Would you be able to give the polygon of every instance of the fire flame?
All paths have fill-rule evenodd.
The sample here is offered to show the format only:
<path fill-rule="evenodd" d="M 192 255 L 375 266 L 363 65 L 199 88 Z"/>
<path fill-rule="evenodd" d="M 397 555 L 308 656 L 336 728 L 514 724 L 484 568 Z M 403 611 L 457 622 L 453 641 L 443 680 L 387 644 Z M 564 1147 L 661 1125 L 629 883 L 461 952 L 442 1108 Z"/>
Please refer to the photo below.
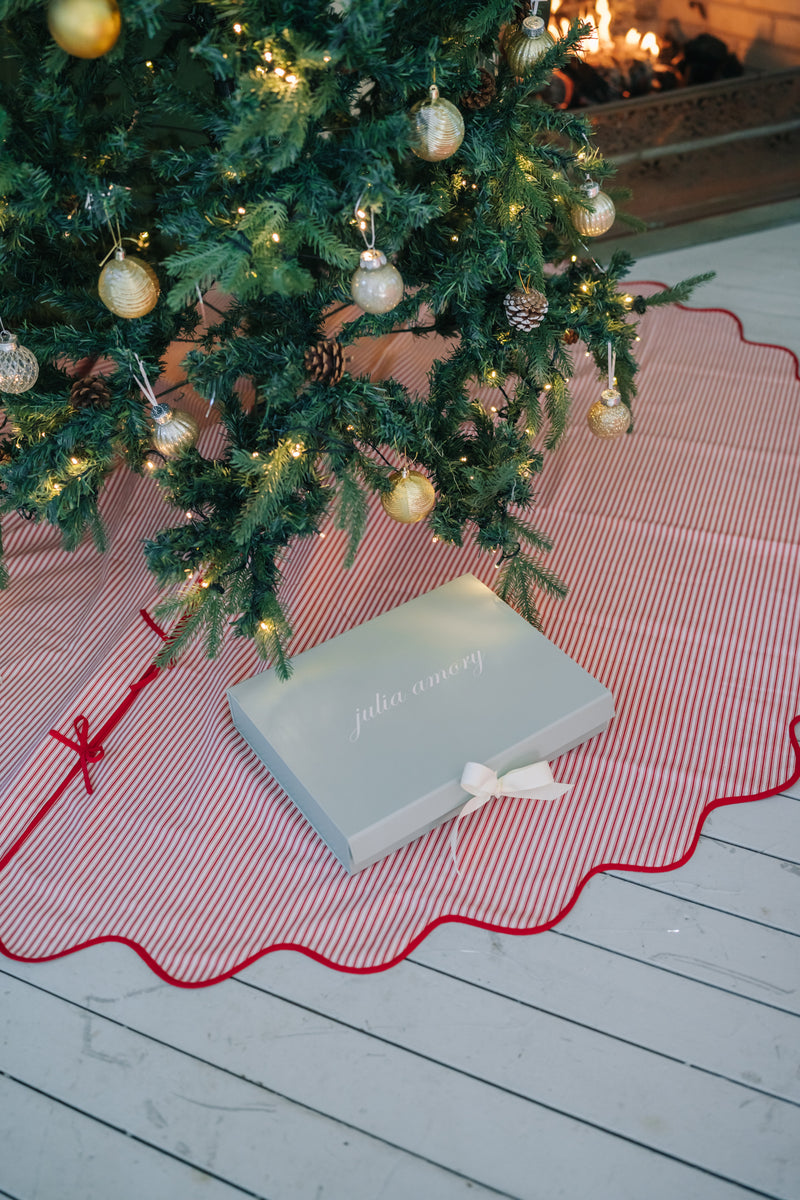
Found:
<path fill-rule="evenodd" d="M 579 18 L 591 25 L 591 32 L 583 40 L 581 46 L 583 56 L 587 58 L 598 55 L 613 55 L 620 39 L 615 40 L 611 33 L 612 14 L 608 0 L 596 0 L 594 10 L 581 10 Z M 649 54 L 653 60 L 659 56 L 660 45 L 656 34 L 651 30 L 642 35 L 636 28 L 630 28 L 621 42 L 620 50 L 623 46 L 629 55 L 638 51 Z M 569 31 L 570 21 L 565 17 L 555 20 L 555 15 L 561 7 L 562 0 L 553 0 L 551 7 L 551 17 L 550 32 L 556 39 L 563 36 Z"/>

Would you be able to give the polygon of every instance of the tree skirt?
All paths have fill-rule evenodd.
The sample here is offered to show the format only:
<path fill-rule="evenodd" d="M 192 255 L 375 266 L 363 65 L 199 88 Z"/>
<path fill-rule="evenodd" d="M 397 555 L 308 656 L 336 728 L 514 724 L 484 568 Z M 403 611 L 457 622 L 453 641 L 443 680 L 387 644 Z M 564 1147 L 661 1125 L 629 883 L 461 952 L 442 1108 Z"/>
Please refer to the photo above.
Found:
<path fill-rule="evenodd" d="M 104 557 L 86 543 L 73 556 L 61 553 L 55 531 L 14 518 L 6 523 L 12 586 L 0 596 L 3 750 L 0 777 L 0 933 L 6 955 L 40 961 L 107 939 L 129 943 L 165 979 L 189 987 L 218 981 L 270 950 L 294 947 L 342 970 L 377 971 L 402 959 L 438 922 L 454 920 L 521 934 L 549 927 L 567 912 L 590 875 L 608 866 L 665 871 L 692 854 L 705 816 L 715 805 L 777 793 L 796 775 L 797 747 L 789 730 L 798 705 L 798 540 L 800 536 L 800 390 L 794 357 L 784 350 L 744 343 L 736 319 L 721 311 L 650 311 L 643 321 L 636 434 L 609 443 L 591 437 L 583 416 L 602 388 L 579 352 L 572 428 L 540 479 L 537 522 L 556 542 L 548 562 L 571 586 L 567 601 L 544 601 L 542 621 L 549 637 L 613 691 L 618 715 L 607 732 L 554 762 L 554 774 L 575 787 L 558 803 L 501 798 L 461 821 L 458 876 L 452 864 L 449 823 L 350 879 L 239 736 L 230 721 L 224 689 L 262 668 L 250 645 L 231 639 L 213 664 L 193 648 L 173 670 L 148 670 L 160 641 L 138 610 L 152 611 L 158 595 L 142 562 L 140 539 L 171 519 L 153 482 L 121 471 L 112 478 L 103 504 L 111 546 Z M 291 548 L 283 592 L 296 630 L 295 653 L 469 571 L 492 585 L 493 557 L 433 542 L 427 526 L 397 526 L 377 506 L 353 569 L 342 571 L 343 536 L 334 530 Z M 436 342 L 397 335 L 355 346 L 349 368 L 423 387 Z M 93 747 L 89 794 L 76 750 L 49 735 L 50 728 Z M 219 444 L 219 429 L 209 425 L 200 446 L 208 454 Z"/>

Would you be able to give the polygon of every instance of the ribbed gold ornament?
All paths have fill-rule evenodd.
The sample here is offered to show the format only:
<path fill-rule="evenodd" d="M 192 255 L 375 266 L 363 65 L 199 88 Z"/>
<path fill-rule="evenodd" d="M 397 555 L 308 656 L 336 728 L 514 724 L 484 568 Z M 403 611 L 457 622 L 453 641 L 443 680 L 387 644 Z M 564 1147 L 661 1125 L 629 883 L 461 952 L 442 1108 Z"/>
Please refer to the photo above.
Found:
<path fill-rule="evenodd" d="M 389 480 L 392 484 L 392 490 L 381 494 L 381 504 L 388 515 L 397 522 L 410 524 L 423 520 L 434 508 L 436 500 L 435 490 L 427 477 L 414 470 L 404 470 L 390 474 Z"/>
<path fill-rule="evenodd" d="M 505 54 L 509 67 L 515 76 L 522 77 L 530 73 L 541 56 L 555 44 L 551 35 L 547 32 L 543 19 L 537 16 L 530 16 L 525 18 L 518 29 L 508 40 L 505 46 Z"/>
<path fill-rule="evenodd" d="M 455 105 L 441 97 L 436 86 L 432 84 L 429 90 L 429 98 L 416 104 L 411 110 L 410 115 L 412 126 L 410 141 L 410 149 L 419 157 L 427 161 L 440 161 L 449 157 L 459 148 L 464 138 L 465 128 L 463 117 Z"/>
<path fill-rule="evenodd" d="M 98 289 L 102 302 L 115 314 L 128 320 L 144 316 L 154 308 L 159 298 L 160 289 L 157 277 L 152 267 L 145 261 L 135 256 L 126 255 L 124 250 L 118 247 L 113 257 L 103 268 L 98 283 Z"/>
<path fill-rule="evenodd" d="M 37 380 L 39 372 L 39 364 L 34 354 L 26 348 L 19 345 L 16 336 L 4 330 L 0 335 L 0 391 L 15 394 L 20 394 L 30 389 Z"/>
<path fill-rule="evenodd" d="M 616 389 L 608 388 L 601 393 L 602 398 L 593 404 L 587 415 L 587 422 L 592 433 L 596 436 L 602 438 L 613 438 L 625 433 L 629 428 L 631 421 L 631 411 L 621 400 L 620 394 Z"/>
<path fill-rule="evenodd" d="M 374 314 L 385 313 L 395 308 L 402 298 L 404 285 L 400 274 L 395 267 L 388 263 L 384 253 L 375 249 L 368 249 L 361 252 L 360 264 L 351 279 L 351 294 L 355 303 L 365 311 Z"/>
<path fill-rule="evenodd" d="M 166 404 L 157 404 L 152 407 L 151 414 L 154 420 L 153 443 L 154 448 L 166 457 L 174 457 L 195 444 L 199 429 L 197 421 L 189 414 L 182 410 L 172 409 Z"/>
<path fill-rule="evenodd" d="M 85 59 L 95 59 L 107 53 L 117 41 L 121 28 L 121 16 L 115 0 L 52 0 L 48 9 L 48 24 L 52 37 L 61 48 L 71 55 Z"/>
<path fill-rule="evenodd" d="M 600 190 L 599 185 L 591 180 L 583 185 L 583 190 L 589 205 L 588 209 L 574 205 L 570 211 L 570 217 L 575 228 L 582 236 L 596 237 L 602 234 L 611 228 L 615 219 L 615 208 L 613 202 L 607 194 Z"/>

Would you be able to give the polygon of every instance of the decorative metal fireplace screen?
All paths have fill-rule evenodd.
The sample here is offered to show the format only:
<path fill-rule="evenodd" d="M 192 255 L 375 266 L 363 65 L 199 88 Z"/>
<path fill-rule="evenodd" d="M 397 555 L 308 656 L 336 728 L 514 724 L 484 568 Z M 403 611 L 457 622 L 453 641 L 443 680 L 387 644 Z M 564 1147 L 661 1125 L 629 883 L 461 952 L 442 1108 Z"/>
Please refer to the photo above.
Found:
<path fill-rule="evenodd" d="M 604 155 L 618 165 L 617 183 L 634 188 L 634 199 L 625 207 L 652 227 L 668 225 L 760 204 L 800 196 L 800 67 L 774 73 L 749 75 L 685 89 L 592 107 L 589 111 Z M 622 231 L 618 223 L 614 230 L 616 236 Z"/>

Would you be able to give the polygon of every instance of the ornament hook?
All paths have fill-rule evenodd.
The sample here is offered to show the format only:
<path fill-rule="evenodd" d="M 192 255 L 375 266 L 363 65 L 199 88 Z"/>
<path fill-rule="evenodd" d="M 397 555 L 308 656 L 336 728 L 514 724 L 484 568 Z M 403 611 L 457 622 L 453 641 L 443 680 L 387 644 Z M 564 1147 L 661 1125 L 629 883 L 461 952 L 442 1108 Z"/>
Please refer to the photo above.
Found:
<path fill-rule="evenodd" d="M 366 226 L 366 213 L 362 207 L 362 203 L 368 189 L 364 189 L 358 199 L 355 206 L 355 217 L 359 228 L 368 250 L 374 250 L 376 238 L 374 208 L 369 204 L 370 228 L 370 238 L 368 239 L 365 232 Z"/>

